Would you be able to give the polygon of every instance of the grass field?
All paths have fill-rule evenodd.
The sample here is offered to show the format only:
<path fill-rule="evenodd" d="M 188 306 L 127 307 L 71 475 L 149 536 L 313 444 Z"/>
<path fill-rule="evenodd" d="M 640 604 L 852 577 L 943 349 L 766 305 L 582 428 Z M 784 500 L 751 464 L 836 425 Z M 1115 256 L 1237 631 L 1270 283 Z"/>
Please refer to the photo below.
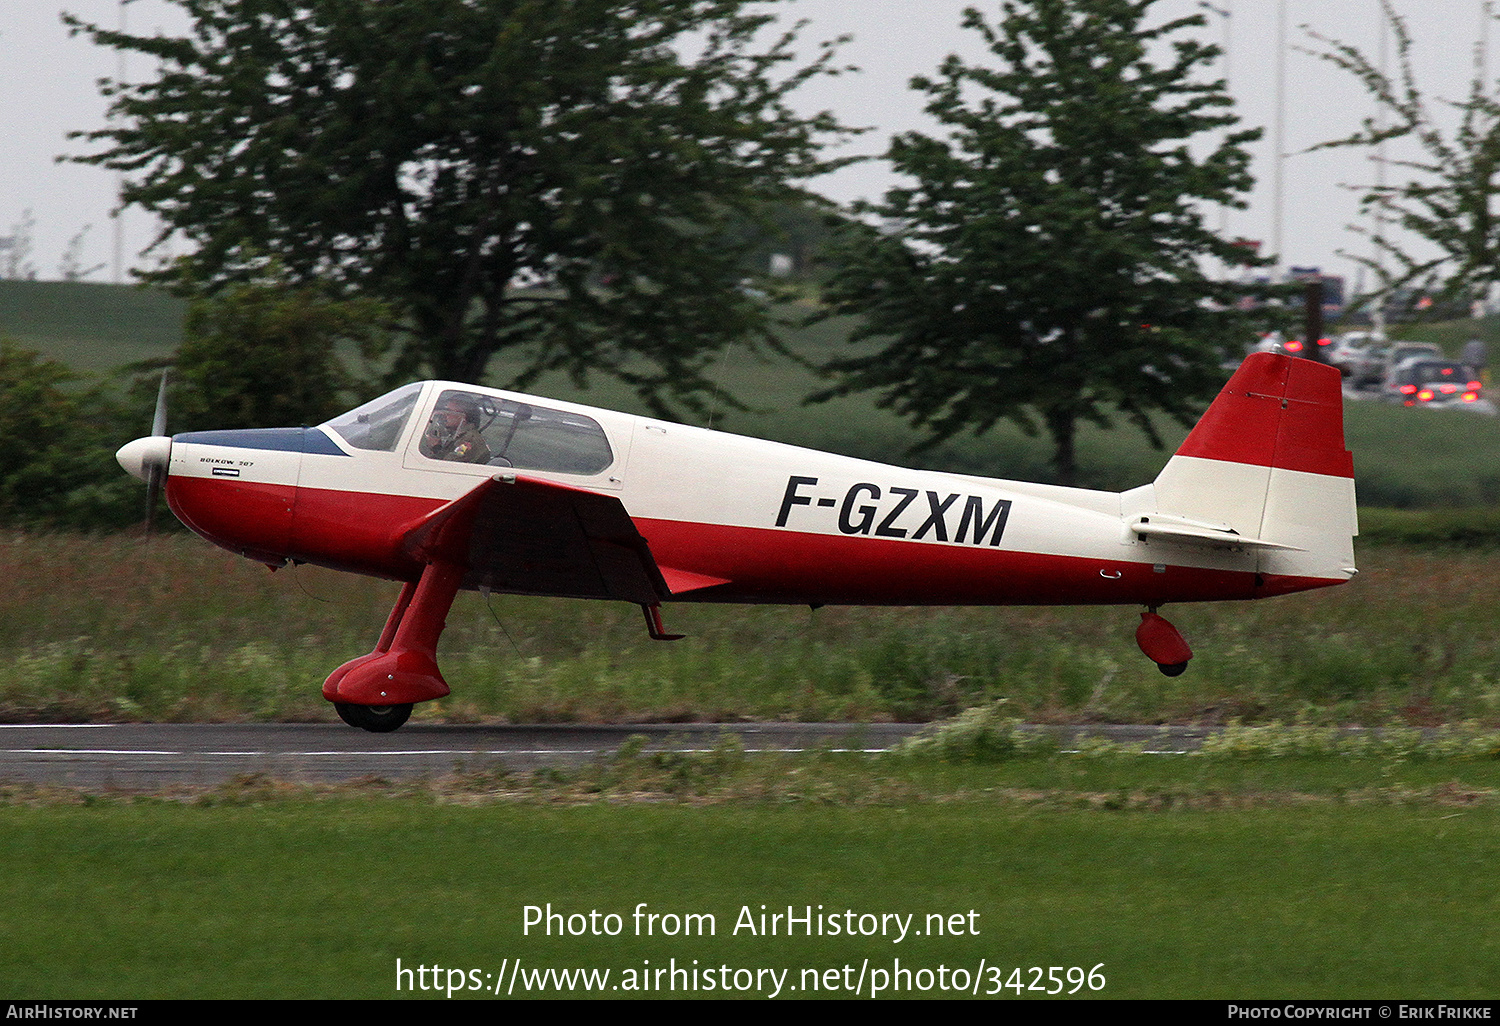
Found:
<path fill-rule="evenodd" d="M 115 285 L 61 282 L 0 281 L 0 335 L 67 363 L 77 371 L 92 374 L 107 374 L 129 363 L 169 355 L 181 341 L 185 303 L 160 291 Z"/>
<path fill-rule="evenodd" d="M 454 695 L 419 707 L 418 717 L 455 721 L 924 720 L 1002 697 L 1028 719 L 1109 721 L 1382 723 L 1500 722 L 1500 656 L 1491 640 L 1500 615 L 1500 552 L 1379 546 L 1360 549 L 1361 576 L 1344 587 L 1259 602 L 1173 606 L 1172 615 L 1198 653 L 1188 673 L 1166 679 L 1135 648 L 1136 610 L 1131 607 L 935 609 L 668 606 L 668 624 L 689 637 L 667 646 L 646 639 L 636 610 L 626 604 L 463 595 L 453 609 L 439 655 Z M 394 585 L 306 567 L 276 573 L 188 537 L 133 538 L 14 535 L 0 540 L 0 715 L 7 719 L 332 720 L 318 687 L 331 668 L 371 648 L 397 591 Z"/>
<path fill-rule="evenodd" d="M 757 761 L 685 792 L 659 789 L 666 776 L 618 770 L 586 775 L 577 785 L 476 774 L 430 784 L 307 792 L 255 778 L 175 799 L 42 795 L 6 788 L 0 823 L 8 842 L 0 852 L 0 992 L 31 998 L 439 998 L 514 996 L 852 996 L 1042 997 L 1047 990 L 1111 998 L 1493 998 L 1500 956 L 1492 925 L 1500 763 L 1296 760 L 1273 762 L 1055 757 L 996 766 L 940 766 L 815 758 Z M 819 925 L 812 931 L 765 918 L 788 910 Z M 592 971 L 592 978 L 546 976 L 547 970 Z"/>

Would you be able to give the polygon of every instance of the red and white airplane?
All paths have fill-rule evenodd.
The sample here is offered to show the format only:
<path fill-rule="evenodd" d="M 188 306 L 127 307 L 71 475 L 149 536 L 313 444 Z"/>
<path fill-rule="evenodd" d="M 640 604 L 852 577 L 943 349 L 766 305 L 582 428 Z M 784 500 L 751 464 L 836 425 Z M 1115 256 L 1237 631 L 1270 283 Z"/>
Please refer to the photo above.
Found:
<path fill-rule="evenodd" d="M 1153 483 L 1116 493 L 907 469 L 652 419 L 464 384 L 434 381 L 407 385 L 317 427 L 154 434 L 121 447 L 120 465 L 141 479 L 164 479 L 170 508 L 187 527 L 220 546 L 275 567 L 301 561 L 405 582 L 374 651 L 334 670 L 322 690 L 348 723 L 376 732 L 399 728 L 415 703 L 448 695 L 435 650 L 458 589 L 629 601 L 642 607 L 651 637 L 668 641 L 659 608 L 668 601 L 810 604 L 1138 604 L 1146 607 L 1136 640 L 1167 674 L 1181 673 L 1193 653 L 1156 609 L 1164 603 L 1265 597 L 1343 583 L 1355 576 L 1352 539 L 1357 532 L 1352 460 L 1344 445 L 1340 377 L 1337 369 L 1276 352 L 1248 357 Z"/>

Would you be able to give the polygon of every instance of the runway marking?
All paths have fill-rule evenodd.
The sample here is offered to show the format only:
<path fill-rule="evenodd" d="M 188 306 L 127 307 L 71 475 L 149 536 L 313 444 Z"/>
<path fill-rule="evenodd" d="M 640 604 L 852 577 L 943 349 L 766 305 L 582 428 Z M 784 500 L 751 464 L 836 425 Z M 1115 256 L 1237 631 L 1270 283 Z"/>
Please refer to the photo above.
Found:
<path fill-rule="evenodd" d="M 97 723 L 80 724 L 74 723 L 61 723 L 57 724 L 0 724 L 0 729 L 75 729 L 104 728 L 118 726 L 117 724 Z"/>
<path fill-rule="evenodd" d="M 2 751 L 6 754 L 69 755 L 150 755 L 167 756 L 187 754 L 173 751 L 139 750 L 133 749 L 125 750 L 90 749 L 10 749 Z"/>
<path fill-rule="evenodd" d="M 0 749 L 2 754 L 55 755 L 130 755 L 218 757 L 231 758 L 256 757 L 426 756 L 587 755 L 611 752 L 613 748 L 567 749 L 507 749 L 473 750 L 437 749 L 417 750 L 373 750 L 367 749 L 303 751 L 242 750 L 234 751 L 153 750 L 143 749 L 57 749 L 23 748 L 19 749 Z M 819 751 L 840 754 L 875 754 L 889 750 L 874 748 L 745 748 L 746 753 L 777 753 L 796 754 Z M 706 754 L 716 750 L 711 748 L 694 749 L 647 749 L 654 750 Z"/>

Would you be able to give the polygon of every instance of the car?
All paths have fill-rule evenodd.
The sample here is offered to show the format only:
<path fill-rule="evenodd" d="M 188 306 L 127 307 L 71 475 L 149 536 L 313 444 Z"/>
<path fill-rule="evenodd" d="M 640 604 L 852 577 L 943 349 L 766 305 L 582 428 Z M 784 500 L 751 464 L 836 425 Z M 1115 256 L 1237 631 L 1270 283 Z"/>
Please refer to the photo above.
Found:
<path fill-rule="evenodd" d="M 1339 368 L 1342 375 L 1353 383 L 1368 377 L 1372 366 L 1380 368 L 1373 380 L 1379 381 L 1383 373 L 1383 360 L 1380 355 L 1389 342 L 1384 336 L 1370 332 L 1347 332 L 1338 336 L 1328 354 L 1328 362 Z"/>
<path fill-rule="evenodd" d="M 1433 343 L 1428 343 L 1399 340 L 1391 342 L 1385 352 L 1385 358 L 1388 368 L 1392 369 L 1408 358 L 1417 357 L 1444 359 L 1445 355 L 1439 346 Z"/>
<path fill-rule="evenodd" d="M 1405 360 L 1412 358 L 1443 360 L 1446 356 L 1436 344 L 1403 340 L 1385 340 L 1375 339 L 1359 349 L 1352 349 L 1341 369 L 1354 389 L 1374 388 L 1383 391 L 1392 370 Z"/>
<path fill-rule="evenodd" d="M 1312 358 L 1310 353 L 1304 352 L 1303 340 L 1295 338 L 1286 340 L 1280 331 L 1272 331 L 1261 335 L 1249 348 L 1249 352 L 1282 352 L 1295 356 L 1306 356 Z M 1325 337 L 1318 340 L 1318 345 L 1324 356 L 1319 357 L 1320 362 L 1330 362 L 1327 355 L 1333 345 L 1333 339 Z"/>
<path fill-rule="evenodd" d="M 1270 331 L 1259 334 L 1254 342 L 1247 345 L 1247 353 L 1264 352 L 1284 352 L 1284 335 L 1279 331 Z"/>
<path fill-rule="evenodd" d="M 1479 403 L 1482 398 L 1482 384 L 1477 373 L 1467 365 L 1453 361 L 1432 358 L 1428 353 L 1406 357 L 1387 374 L 1384 391 L 1387 398 L 1409 407 L 1424 406 L 1430 407 L 1459 406 Z"/>
<path fill-rule="evenodd" d="M 1305 351 L 1305 345 L 1303 341 L 1295 338 L 1287 341 L 1283 345 L 1284 350 L 1291 355 L 1317 359 L 1321 362 L 1326 363 L 1330 362 L 1328 355 L 1333 345 L 1333 340 L 1327 336 L 1317 340 L 1317 345 L 1322 355 L 1316 357 L 1309 351 Z"/>

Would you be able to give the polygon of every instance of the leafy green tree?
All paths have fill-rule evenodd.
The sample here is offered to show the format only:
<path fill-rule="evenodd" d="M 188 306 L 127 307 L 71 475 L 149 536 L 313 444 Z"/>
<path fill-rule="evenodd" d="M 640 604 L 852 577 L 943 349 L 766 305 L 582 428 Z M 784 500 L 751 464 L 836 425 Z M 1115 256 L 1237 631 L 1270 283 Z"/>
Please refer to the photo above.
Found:
<path fill-rule="evenodd" d="M 1203 225 L 1209 204 L 1238 204 L 1251 183 L 1246 145 L 1259 132 L 1238 130 L 1221 82 L 1206 80 L 1202 70 L 1218 51 L 1191 38 L 1197 16 L 1148 25 L 1153 0 L 1006 0 L 996 25 L 970 7 L 963 24 L 982 34 L 995 66 L 971 66 L 954 55 L 935 77 L 912 81 L 929 99 L 927 110 L 948 132 L 940 139 L 913 132 L 893 139 L 887 158 L 910 184 L 888 191 L 882 203 L 861 208 L 882 223 L 852 237 L 839 251 L 827 295 L 831 311 L 863 318 L 852 338 L 866 353 L 827 364 L 837 382 L 814 400 L 872 389 L 881 404 L 929 431 L 929 445 L 967 430 L 979 435 L 1003 418 L 1051 438 L 1056 481 L 1069 485 L 1076 480 L 1075 436 L 1080 420 L 1107 426 L 1122 415 L 1159 444 L 1150 416 L 1158 410 L 1185 422 L 1222 381 L 1221 353 L 1240 339 L 1226 329 L 1235 289 L 1207 275 L 1210 262 L 1244 265 L 1254 259 Z"/>
<path fill-rule="evenodd" d="M 830 44 L 806 65 L 796 60 L 796 28 L 761 43 L 775 19 L 753 0 L 174 0 L 193 22 L 186 38 L 133 36 L 66 19 L 102 45 L 149 55 L 161 68 L 153 82 L 106 86 L 113 101 L 109 128 L 79 135 L 106 148 L 76 159 L 126 172 L 123 200 L 154 212 L 190 252 L 148 278 L 209 291 L 253 278 L 274 258 L 295 284 L 318 283 L 382 300 L 411 331 L 394 371 L 478 380 L 495 352 L 519 349 L 529 369 L 518 385 L 545 370 L 612 373 L 630 383 L 659 410 L 707 390 L 703 370 L 712 353 L 733 341 L 771 341 L 767 311 L 738 285 L 741 253 L 717 229 L 735 215 L 757 217 L 768 202 L 792 195 L 792 184 L 829 168 L 819 146 L 842 131 L 830 115 L 803 116 L 788 106 L 788 95 L 810 77 L 834 71 Z"/>
<path fill-rule="evenodd" d="M 1378 216 L 1382 226 L 1373 233 L 1374 255 L 1354 258 L 1377 272 L 1382 301 L 1413 286 L 1462 301 L 1485 293 L 1500 277 L 1500 102 L 1477 65 L 1464 100 L 1431 102 L 1417 83 L 1411 60 L 1412 39 L 1405 23 L 1386 0 L 1382 0 L 1382 12 L 1395 37 L 1397 73 L 1392 77 L 1355 47 L 1312 34 L 1326 48 L 1319 56 L 1361 79 L 1380 110 L 1380 116 L 1367 118 L 1358 132 L 1323 145 L 1370 147 L 1406 140 L 1405 156 L 1386 162 L 1399 181 L 1359 187 L 1364 208 Z M 1419 255 L 1386 233 L 1385 222 L 1431 244 L 1432 250 Z M 1355 232 L 1370 234 L 1364 226 L 1351 226 Z"/>
<path fill-rule="evenodd" d="M 170 431 L 319 424 L 352 406 L 354 380 L 346 366 L 349 358 L 378 356 L 385 350 L 386 336 L 382 326 L 389 317 L 381 304 L 369 299 L 330 299 L 313 287 L 290 287 L 271 281 L 230 285 L 214 295 L 194 301 L 188 308 L 182 343 L 174 361 Z"/>
<path fill-rule="evenodd" d="M 127 437 L 122 408 L 100 387 L 82 387 L 77 375 L 64 365 L 0 337 L 0 526 L 19 527 L 115 528 L 138 522 L 141 516 L 140 489 L 120 472 L 112 453 Z M 143 434 L 150 415 L 139 425 Z"/>

